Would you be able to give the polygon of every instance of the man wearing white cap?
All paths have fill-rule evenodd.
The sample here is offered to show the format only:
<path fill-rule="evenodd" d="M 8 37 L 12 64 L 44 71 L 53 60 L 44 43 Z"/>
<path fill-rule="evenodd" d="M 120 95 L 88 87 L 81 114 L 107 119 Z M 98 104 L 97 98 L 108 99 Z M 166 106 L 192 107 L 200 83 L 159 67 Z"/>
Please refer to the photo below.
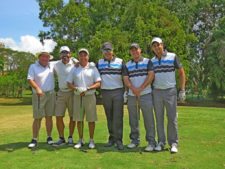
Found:
<path fill-rule="evenodd" d="M 166 109 L 168 125 L 167 123 L 167 134 L 168 138 L 167 139 L 169 144 L 171 148 L 171 152 L 174 153 L 178 152 L 178 147 L 177 149 L 178 144 L 177 121 L 177 112 L 176 108 L 177 104 L 177 91 L 176 86 L 175 69 L 178 69 L 179 75 L 179 83 L 180 87 L 179 98 L 180 102 L 185 100 L 185 73 L 183 67 L 178 58 L 176 54 L 168 52 L 165 48 L 162 39 L 156 36 L 151 42 L 151 48 L 155 56 L 151 59 L 153 64 L 154 71 L 155 77 L 153 84 L 154 89 L 153 92 L 153 100 L 154 108 L 156 116 L 157 128 L 158 140 L 158 144 L 155 149 L 157 151 L 161 151 L 164 147 L 166 143 L 164 124 L 164 108 Z"/>
<path fill-rule="evenodd" d="M 68 88 L 66 80 L 69 73 L 74 66 L 74 65 L 79 61 L 74 58 L 71 58 L 71 52 L 68 46 L 62 46 L 60 49 L 60 59 L 62 60 L 57 61 L 54 67 L 55 72 L 58 78 L 59 90 L 57 94 L 56 105 L 55 111 L 56 119 L 56 123 L 58 131 L 59 136 L 59 140 L 55 143 L 52 145 L 57 146 L 63 145 L 66 143 L 64 135 L 64 129 L 65 127 L 63 119 L 64 118 L 66 109 L 68 110 L 69 115 L 70 119 L 69 124 L 69 130 L 68 145 L 73 145 L 73 136 L 75 125 L 76 125 L 74 120 L 73 122 L 73 91 L 69 88 Z"/>
<path fill-rule="evenodd" d="M 32 128 L 33 132 L 33 137 L 30 144 L 29 143 L 28 148 L 33 148 L 37 146 L 37 141 L 39 132 L 41 125 L 41 121 L 44 116 L 46 120 L 47 142 L 49 144 L 53 144 L 53 141 L 51 135 L 53 123 L 52 121 L 52 117 L 54 113 L 55 99 L 54 84 L 54 79 L 53 64 L 49 63 L 49 60 L 53 58 L 52 57 L 48 52 L 41 52 L 38 56 L 38 61 L 30 66 L 28 71 L 28 75 L 27 78 L 29 83 L 32 88 L 33 94 L 32 94 L 33 116 L 34 119 Z"/>
<path fill-rule="evenodd" d="M 101 80 L 100 75 L 96 67 L 95 66 L 91 66 L 89 62 L 89 53 L 87 49 L 84 48 L 80 49 L 78 53 L 79 57 L 79 66 L 75 67 L 71 70 L 67 79 L 68 87 L 71 88 L 74 92 L 73 117 L 74 121 L 77 121 L 77 125 L 79 136 L 79 140 L 77 144 L 73 147 L 79 149 L 80 147 L 84 145 L 83 136 L 83 127 L 84 113 L 86 116 L 86 121 L 88 121 L 89 131 L 90 140 L 89 144 L 89 148 L 91 149 L 95 148 L 94 138 L 95 122 L 96 120 L 97 122 L 96 103 L 95 90 L 100 87 L 100 84 Z"/>
<path fill-rule="evenodd" d="M 131 142 L 127 147 L 129 148 L 133 148 L 137 147 L 140 143 L 140 137 L 139 122 L 140 114 L 139 109 L 141 109 L 143 116 L 144 124 L 146 133 L 145 138 L 148 143 L 147 148 L 146 146 L 145 151 L 153 151 L 155 146 L 155 126 L 153 112 L 152 93 L 151 84 L 154 77 L 154 74 L 151 60 L 147 58 L 142 57 L 141 50 L 140 46 L 136 43 L 132 43 L 130 47 L 130 54 L 132 55 L 132 59 L 126 64 L 127 71 L 124 78 L 125 85 L 129 88 L 128 97 L 128 102 L 129 122 L 131 130 L 130 134 L 130 138 Z"/>

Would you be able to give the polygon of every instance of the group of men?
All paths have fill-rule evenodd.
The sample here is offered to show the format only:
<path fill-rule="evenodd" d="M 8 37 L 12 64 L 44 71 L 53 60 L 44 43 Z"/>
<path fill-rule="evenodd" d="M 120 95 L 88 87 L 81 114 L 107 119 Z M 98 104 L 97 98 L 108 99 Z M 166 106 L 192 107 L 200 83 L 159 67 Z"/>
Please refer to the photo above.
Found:
<path fill-rule="evenodd" d="M 27 79 L 33 90 L 32 100 L 33 108 L 33 138 L 28 146 L 30 148 L 36 147 L 38 135 L 41 124 L 41 120 L 44 116 L 46 120 L 47 143 L 56 146 L 64 145 L 66 141 L 64 134 L 64 130 L 65 126 L 63 120 L 67 108 L 70 117 L 69 128 L 69 135 L 67 144 L 72 145 L 79 150 L 84 144 L 83 133 L 84 119 L 85 115 L 88 123 L 90 140 L 88 146 L 91 149 L 95 148 L 94 138 L 95 124 L 97 120 L 95 89 L 100 88 L 107 121 L 107 125 L 109 136 L 105 147 L 110 147 L 114 146 L 119 150 L 124 150 L 123 139 L 123 107 L 126 100 L 129 114 L 130 136 L 131 143 L 126 146 L 131 149 L 137 147 L 140 143 L 140 133 L 139 129 L 140 109 L 143 115 L 144 125 L 146 133 L 145 138 L 148 143 L 144 151 L 162 151 L 166 144 L 164 121 L 164 109 L 166 109 L 168 122 L 167 127 L 167 139 L 172 153 L 178 152 L 177 113 L 177 94 L 175 72 L 178 68 L 180 89 L 178 97 L 182 102 L 185 98 L 185 75 L 184 70 L 176 54 L 167 51 L 161 38 L 155 37 L 151 42 L 150 47 L 154 54 L 152 59 L 143 57 L 140 46 L 136 43 L 132 43 L 129 50 L 132 57 L 130 61 L 125 64 L 122 59 L 117 57 L 114 53 L 112 44 L 106 41 L 102 46 L 103 58 L 99 60 L 96 64 L 89 62 L 89 51 L 83 48 L 78 51 L 78 60 L 72 58 L 70 49 L 66 46 L 60 47 L 60 61 L 50 61 L 51 55 L 46 52 L 42 52 L 38 57 L 38 61 L 30 66 Z M 56 124 L 59 136 L 59 140 L 55 143 L 51 137 L 52 125 L 52 117 L 55 113 L 56 119 Z M 79 138 L 78 142 L 74 145 L 73 138 L 74 129 L 77 123 Z M 55 75 L 58 77 L 59 90 L 56 98 L 54 90 Z M 158 142 L 155 141 L 155 122 L 154 117 L 156 117 L 156 125 L 158 138 Z"/>

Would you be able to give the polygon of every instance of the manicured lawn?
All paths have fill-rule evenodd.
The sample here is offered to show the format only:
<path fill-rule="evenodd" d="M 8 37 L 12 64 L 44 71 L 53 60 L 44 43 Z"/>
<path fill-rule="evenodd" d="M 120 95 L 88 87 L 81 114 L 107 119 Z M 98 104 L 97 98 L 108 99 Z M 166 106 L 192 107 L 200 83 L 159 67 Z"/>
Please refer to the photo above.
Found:
<path fill-rule="evenodd" d="M 93 150 L 88 150 L 86 144 L 84 148 L 87 152 L 76 150 L 71 147 L 65 146 L 56 148 L 46 145 L 46 133 L 44 127 L 41 128 L 38 148 L 33 151 L 28 149 L 27 145 L 31 138 L 32 110 L 30 105 L 18 105 L 14 106 L 10 106 L 0 106 L 0 169 L 15 169 L 19 168 L 24 169 L 42 168 L 51 169 L 66 169 L 70 168 L 97 169 L 123 169 L 128 168 L 133 169 L 146 168 L 196 169 L 214 169 L 225 168 L 225 109 L 221 108 L 180 107 L 178 107 L 179 115 L 179 131 L 180 145 L 178 154 L 171 154 L 168 150 L 158 153 L 150 153 L 142 152 L 146 144 L 144 137 L 143 119 L 141 119 L 141 149 L 139 149 L 119 151 L 114 148 L 108 148 L 102 147 L 107 140 L 107 136 L 106 119 L 101 105 L 97 107 L 99 120 L 96 125 L 95 140 L 97 147 Z M 124 144 L 129 144 L 129 128 L 127 110 L 125 107 L 124 124 Z M 53 134 L 54 140 L 58 138 L 55 124 L 54 125 Z M 85 124 L 85 134 L 86 142 L 88 142 L 88 135 L 87 124 Z M 74 139 L 76 142 L 78 138 L 76 129 Z M 66 138 L 68 134 L 68 129 L 66 126 Z M 44 120 L 41 124 L 44 126 Z M 67 116 L 65 121 L 68 122 Z"/>

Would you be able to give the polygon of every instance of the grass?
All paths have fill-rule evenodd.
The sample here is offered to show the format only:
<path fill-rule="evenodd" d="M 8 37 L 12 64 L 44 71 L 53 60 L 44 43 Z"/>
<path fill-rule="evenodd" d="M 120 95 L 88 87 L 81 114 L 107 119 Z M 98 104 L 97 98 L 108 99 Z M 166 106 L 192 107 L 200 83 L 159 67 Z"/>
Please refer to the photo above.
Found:
<path fill-rule="evenodd" d="M 225 108 L 219 108 L 184 107 L 178 107 L 179 117 L 179 137 L 180 145 L 178 154 L 170 154 L 167 148 L 164 152 L 154 153 L 139 152 L 139 149 L 119 151 L 114 148 L 105 148 L 103 145 L 107 139 L 106 119 L 101 105 L 97 107 L 99 120 L 96 125 L 95 140 L 97 147 L 95 150 L 88 150 L 86 144 L 84 149 L 87 149 L 87 153 L 72 148 L 67 146 L 56 148 L 46 145 L 46 134 L 43 120 L 42 127 L 40 132 L 39 145 L 37 149 L 32 151 L 26 147 L 31 138 L 32 108 L 30 105 L 12 105 L 10 106 L 0 106 L 0 169 L 18 169 L 22 168 L 37 169 L 43 168 L 50 169 L 72 169 L 76 168 L 83 169 L 123 169 L 127 168 L 134 169 L 158 168 L 161 169 L 165 168 L 172 169 L 225 169 L 225 150 L 224 146 L 225 140 Z M 124 124 L 124 144 L 129 144 L 129 127 L 127 110 L 125 107 Z M 146 145 L 144 138 L 144 134 L 143 119 L 141 119 L 141 146 L 142 151 Z M 56 128 L 54 124 L 53 134 L 54 140 L 58 138 Z M 85 122 L 85 133 L 86 143 L 88 140 L 88 134 L 87 125 Z M 78 140 L 77 129 L 73 139 Z M 68 128 L 66 126 L 65 133 L 68 137 Z M 68 124 L 68 116 L 64 119 Z"/>

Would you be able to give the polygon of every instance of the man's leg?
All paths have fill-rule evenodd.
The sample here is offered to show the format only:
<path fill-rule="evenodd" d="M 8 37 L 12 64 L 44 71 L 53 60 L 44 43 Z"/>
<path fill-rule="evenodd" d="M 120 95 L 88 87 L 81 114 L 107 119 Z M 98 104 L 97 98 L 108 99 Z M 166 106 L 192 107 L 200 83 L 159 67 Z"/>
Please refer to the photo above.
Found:
<path fill-rule="evenodd" d="M 158 139 L 158 143 L 162 143 L 164 146 L 166 142 L 164 126 L 164 108 L 163 95 L 161 90 L 159 90 L 155 89 L 154 91 L 153 89 L 153 101 L 154 109 L 156 117 L 157 131 Z"/>
<path fill-rule="evenodd" d="M 113 145 L 114 141 L 113 125 L 113 108 L 112 101 L 113 103 L 112 97 L 109 92 L 111 91 L 106 91 L 102 90 L 103 104 L 103 106 L 104 108 L 107 121 L 107 125 L 109 136 L 108 141 L 109 145 Z"/>
<path fill-rule="evenodd" d="M 137 110 L 136 99 L 136 97 L 134 96 L 128 96 L 128 105 L 129 119 L 129 123 L 131 131 L 130 134 L 131 143 L 136 144 L 134 145 L 138 145 L 140 141 L 139 134 L 140 136 L 139 129 L 139 113 L 138 115 L 139 110 Z M 134 148 L 133 144 L 131 147 L 132 148 Z M 129 148 L 129 145 L 128 146 Z"/>
<path fill-rule="evenodd" d="M 122 89 L 120 90 L 116 90 L 114 94 L 113 101 L 113 131 L 115 139 L 116 144 L 117 142 L 117 147 L 119 148 L 120 144 L 121 146 L 123 142 L 122 138 L 123 140 L 123 103 L 124 105 L 123 96 L 124 91 Z"/>
<path fill-rule="evenodd" d="M 73 135 L 76 124 L 76 123 L 77 122 L 73 121 L 73 117 L 70 117 L 69 126 L 69 136 L 71 136 L 72 138 Z"/>
<path fill-rule="evenodd" d="M 177 145 L 178 143 L 178 134 L 177 117 L 177 112 L 176 108 L 177 104 L 177 93 L 176 88 L 171 88 L 173 89 L 169 89 L 166 94 L 165 104 L 167 113 L 168 123 L 167 128 L 167 132 L 168 144 L 171 146 L 173 144 Z"/>
<path fill-rule="evenodd" d="M 53 126 L 53 123 L 52 116 L 47 116 L 45 117 L 46 121 L 46 126 L 47 136 L 50 137 L 51 137 L 52 130 Z"/>
<path fill-rule="evenodd" d="M 56 119 L 56 124 L 59 136 L 59 137 L 64 138 L 64 130 L 65 126 L 63 121 L 63 117 L 61 116 L 57 116 Z"/>
<path fill-rule="evenodd" d="M 88 122 L 89 128 L 89 133 L 90 139 L 92 139 L 93 141 L 94 136 L 95 126 L 95 122 Z"/>
<path fill-rule="evenodd" d="M 32 127 L 33 133 L 33 138 L 36 139 L 38 138 L 39 132 L 41 125 L 41 120 L 43 119 L 35 119 L 34 118 Z"/>
<path fill-rule="evenodd" d="M 155 124 L 154 119 L 153 110 L 152 95 L 151 94 L 147 94 L 140 97 L 140 106 L 143 114 L 144 124 L 146 132 L 146 139 L 150 145 L 154 148 L 156 143 L 155 140 Z"/>

